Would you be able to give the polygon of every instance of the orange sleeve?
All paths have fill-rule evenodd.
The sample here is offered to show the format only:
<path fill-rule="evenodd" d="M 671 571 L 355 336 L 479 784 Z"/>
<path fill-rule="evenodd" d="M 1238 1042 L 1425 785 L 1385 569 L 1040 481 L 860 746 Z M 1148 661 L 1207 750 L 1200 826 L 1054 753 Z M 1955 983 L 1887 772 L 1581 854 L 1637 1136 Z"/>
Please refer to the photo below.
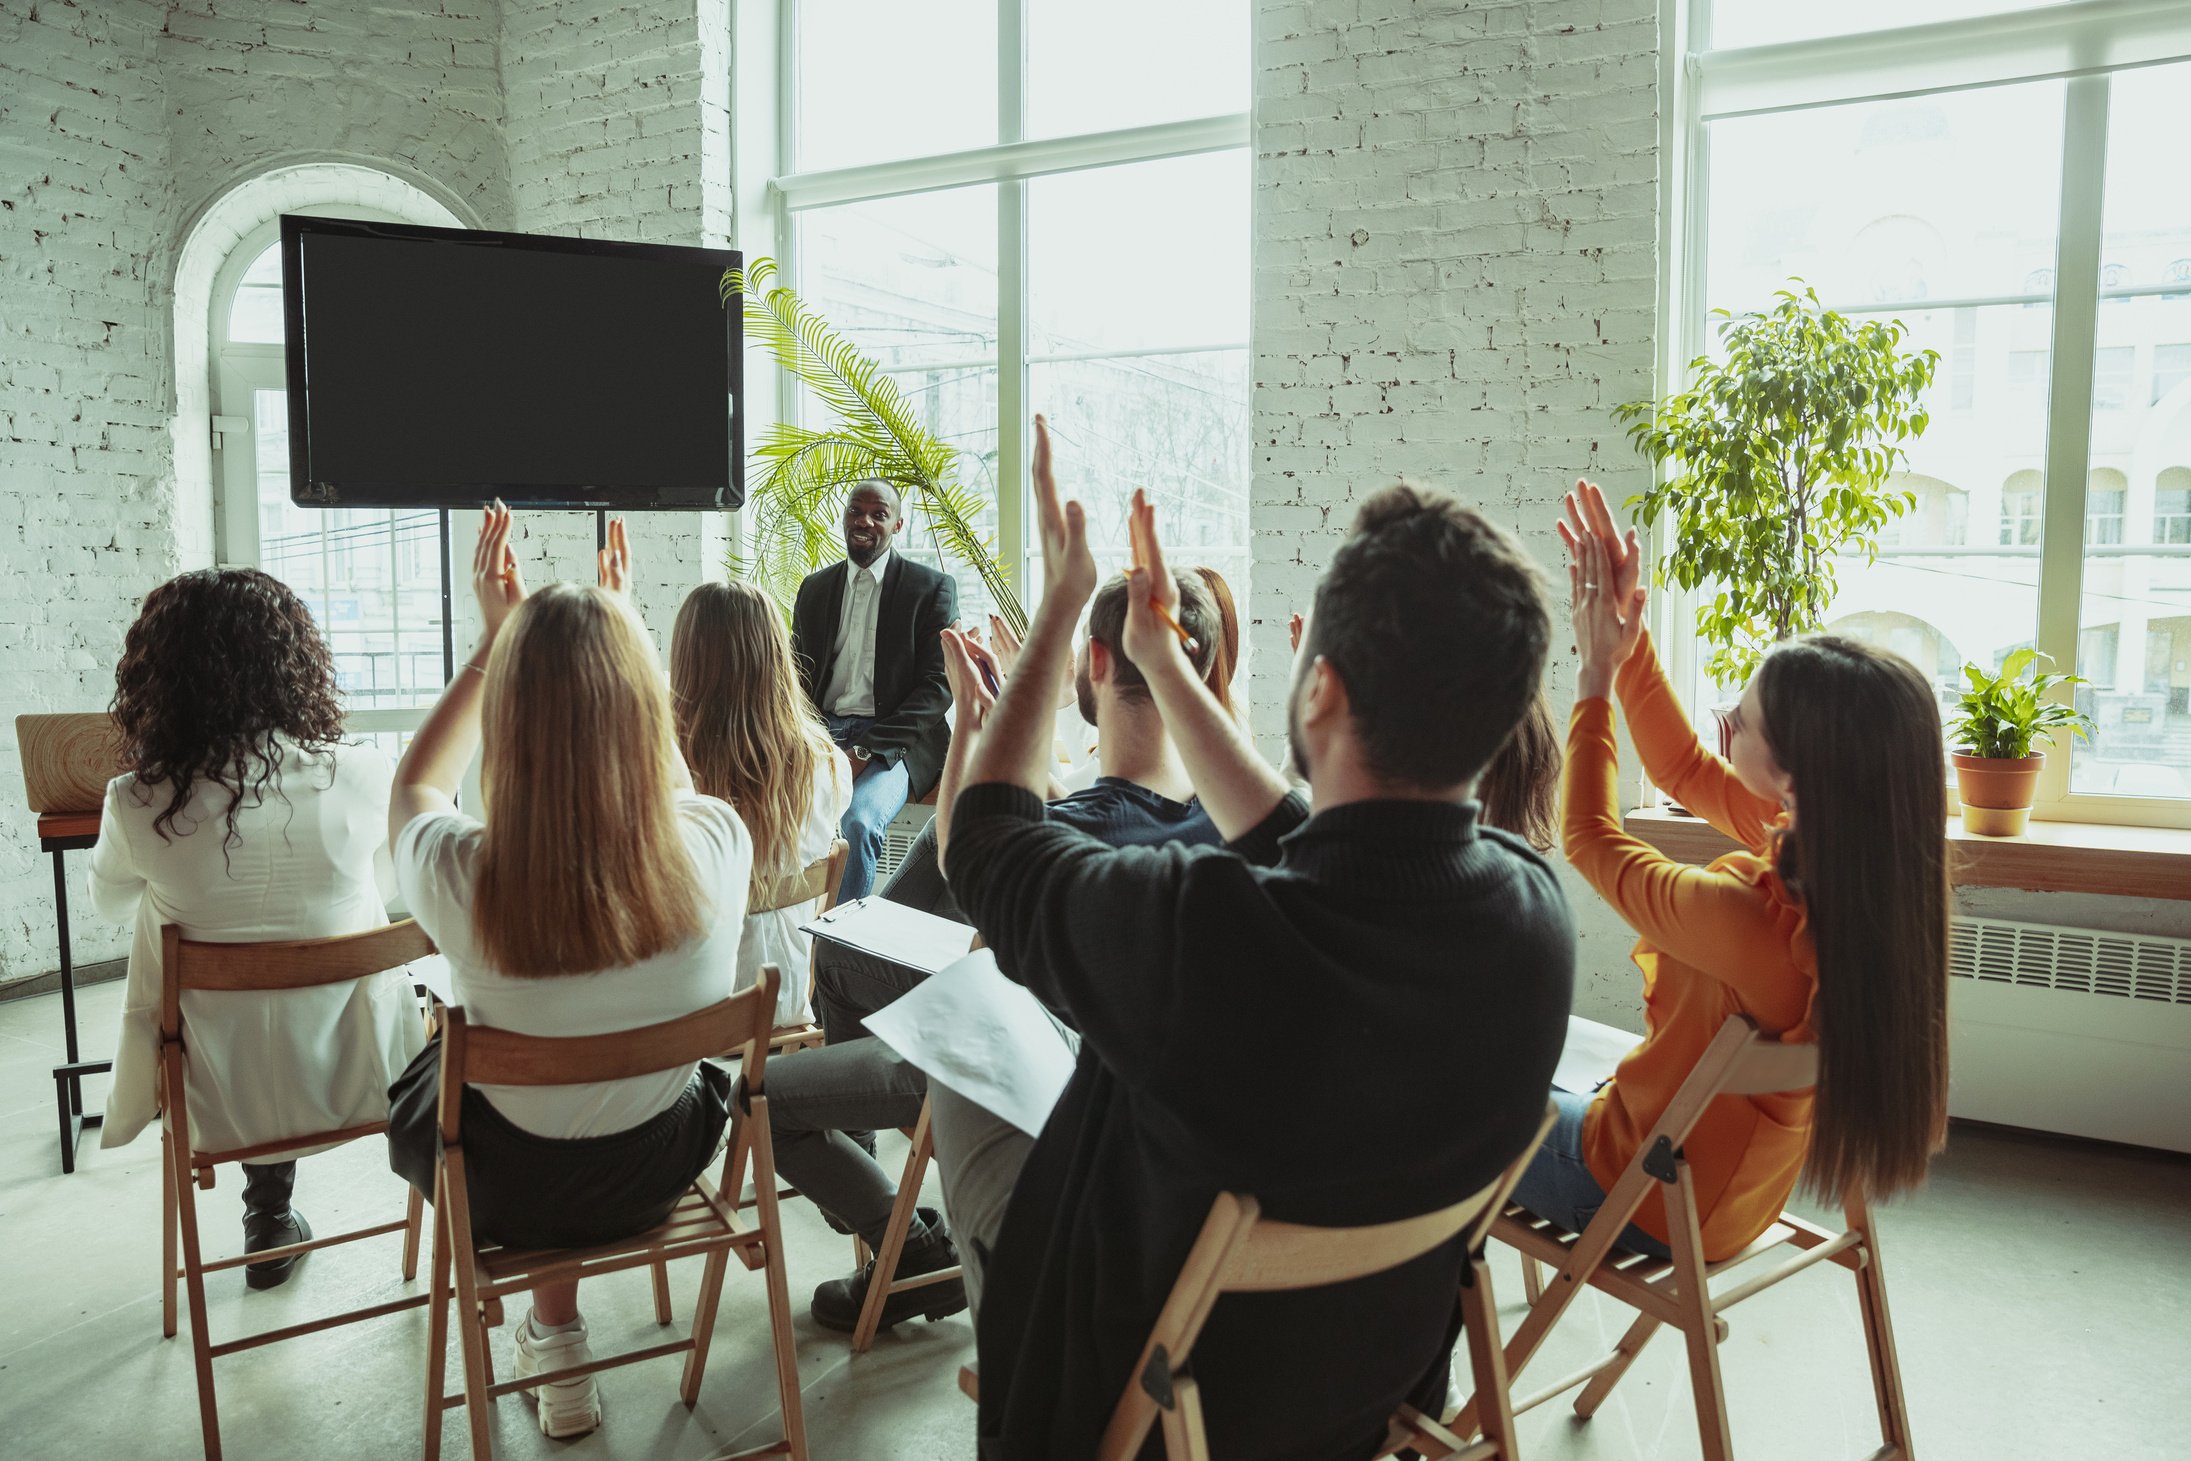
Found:
<path fill-rule="evenodd" d="M 1759 850 L 1766 845 L 1769 828 L 1782 809 L 1750 792 L 1725 760 L 1702 745 L 1682 709 L 1647 633 L 1615 677 L 1614 686 L 1643 766 L 1651 781 L 1681 805 L 1748 849 Z"/>
<path fill-rule="evenodd" d="M 1675 861 L 1623 829 L 1618 800 L 1618 769 L 1612 705 L 1601 697 L 1578 701 L 1572 714 L 1563 779 L 1563 846 L 1568 861 L 1653 948 L 1755 998 L 1771 998 L 1779 991 L 1788 959 L 1787 943 L 1759 889 L 1735 876 Z"/>

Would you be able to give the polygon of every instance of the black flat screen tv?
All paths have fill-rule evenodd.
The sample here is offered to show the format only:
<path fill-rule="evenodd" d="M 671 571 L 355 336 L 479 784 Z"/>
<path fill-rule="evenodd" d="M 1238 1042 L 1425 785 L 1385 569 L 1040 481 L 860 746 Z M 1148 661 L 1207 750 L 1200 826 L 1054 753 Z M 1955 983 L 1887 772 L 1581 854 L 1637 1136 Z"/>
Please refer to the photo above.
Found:
<path fill-rule="evenodd" d="M 720 301 L 720 276 L 742 260 L 733 250 L 465 230 L 290 215 L 281 220 L 292 498 L 301 505 L 320 507 L 467 507 L 494 499 L 534 508 L 719 509 L 743 504 L 741 311 Z"/>

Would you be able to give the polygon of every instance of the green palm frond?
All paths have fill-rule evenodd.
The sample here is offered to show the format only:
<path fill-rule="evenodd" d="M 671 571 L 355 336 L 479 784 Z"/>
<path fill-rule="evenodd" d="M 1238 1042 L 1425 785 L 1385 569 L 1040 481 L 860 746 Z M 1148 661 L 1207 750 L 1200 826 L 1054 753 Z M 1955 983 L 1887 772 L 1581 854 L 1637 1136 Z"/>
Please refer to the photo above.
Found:
<path fill-rule="evenodd" d="M 1006 621 L 1023 634 L 1027 617 L 988 538 L 973 527 L 984 500 L 958 481 L 959 451 L 924 429 L 892 378 L 786 286 L 769 287 L 778 274 L 773 261 L 765 258 L 723 275 L 722 300 L 743 296 L 747 331 L 836 418 L 826 430 L 774 424 L 756 448 L 748 500 L 749 554 L 730 565 L 787 606 L 801 577 L 843 555 L 836 523 L 852 485 L 867 478 L 887 481 L 924 521 L 944 551 L 978 573 Z"/>

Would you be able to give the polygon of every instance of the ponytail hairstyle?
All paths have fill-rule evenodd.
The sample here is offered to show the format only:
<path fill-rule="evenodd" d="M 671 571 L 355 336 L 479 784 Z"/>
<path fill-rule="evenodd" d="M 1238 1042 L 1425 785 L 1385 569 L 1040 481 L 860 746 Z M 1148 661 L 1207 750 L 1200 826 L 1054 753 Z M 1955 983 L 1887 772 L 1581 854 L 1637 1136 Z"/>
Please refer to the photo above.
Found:
<path fill-rule="evenodd" d="M 1232 684 L 1239 661 L 1240 625 L 1235 602 L 1228 583 L 1216 569 L 1199 565 L 1193 570 L 1208 590 L 1221 625 L 1221 634 L 1212 651 L 1204 678 L 1206 684 L 1222 708 L 1230 714 L 1238 714 L 1232 696 Z"/>
<path fill-rule="evenodd" d="M 487 813 L 472 910 L 474 935 L 487 964 L 511 976 L 545 977 L 625 967 L 682 945 L 701 932 L 705 898 L 678 824 L 671 766 L 676 752 L 667 693 L 645 630 L 626 600 L 601 588 L 559 582 L 535 592 L 510 616 L 490 651 L 484 684 L 482 789 Z"/>
<path fill-rule="evenodd" d="M 1549 852 L 1558 840 L 1557 804 L 1564 751 L 1547 703 L 1541 693 L 1534 698 L 1479 780 L 1477 792 L 1483 824 L 1518 835 L 1539 852 Z"/>
<path fill-rule="evenodd" d="M 1907 660 L 1844 637 L 1815 634 L 1786 642 L 1767 655 L 1757 677 L 1763 728 L 1776 761 L 1792 781 L 1795 815 L 1779 849 L 1779 872 L 1804 903 L 1819 972 L 1815 1011 L 1820 1069 L 1806 1187 L 1835 1202 L 1853 1188 L 1881 1198 L 1919 1185 L 1945 1134 L 1948 1060 L 1946 1024 L 1949 896 L 1944 819 L 1944 753 L 1938 706 L 1931 685 Z"/>
<path fill-rule="evenodd" d="M 798 835 L 812 807 L 817 767 L 827 764 L 836 775 L 836 748 L 801 688 L 782 614 L 762 591 L 743 581 L 703 582 L 688 595 L 675 621 L 670 658 L 670 683 L 677 738 L 698 791 L 732 803 L 753 837 L 755 887 L 798 870 Z"/>

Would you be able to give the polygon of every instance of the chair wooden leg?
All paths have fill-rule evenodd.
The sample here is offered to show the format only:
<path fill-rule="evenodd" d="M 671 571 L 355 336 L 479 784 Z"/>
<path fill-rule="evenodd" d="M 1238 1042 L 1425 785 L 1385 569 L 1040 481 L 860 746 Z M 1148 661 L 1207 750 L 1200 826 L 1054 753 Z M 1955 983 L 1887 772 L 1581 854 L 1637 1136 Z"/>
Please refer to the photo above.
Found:
<path fill-rule="evenodd" d="M 1168 1461 L 1211 1461 L 1197 1382 L 1191 1374 L 1174 1377 L 1174 1406 L 1159 1411 Z"/>
<path fill-rule="evenodd" d="M 667 1325 L 672 1322 L 672 1312 L 670 1291 L 666 1263 L 657 1260 L 651 1267 L 653 1295 L 656 1320 L 659 1325 Z"/>
<path fill-rule="evenodd" d="M 1686 1312 L 1684 1327 L 1701 1450 L 1704 1461 L 1732 1461 L 1733 1449 L 1717 1352 L 1717 1327 L 1712 1316 L 1690 1166 L 1683 1160 L 1676 1167 L 1676 1180 L 1668 1192 L 1666 1206 L 1677 1285 L 1677 1300 Z"/>
<path fill-rule="evenodd" d="M 692 1347 L 688 1354 L 680 1392 L 682 1401 L 688 1409 L 695 1406 L 703 1377 L 728 1258 L 726 1250 L 718 1249 L 706 1254 L 692 1333 Z M 657 1264 L 657 1275 L 662 1271 Z"/>
<path fill-rule="evenodd" d="M 773 1346 L 787 1450 L 793 1461 L 807 1461 L 807 1445 L 786 1272 L 771 1137 L 767 1121 L 765 1096 L 753 1097 L 749 1146 L 754 1166 L 758 1221 L 764 1234 L 765 1268 Z"/>
<path fill-rule="evenodd" d="M 402 1275 L 406 1284 L 416 1279 L 419 1256 L 424 1204 L 423 1196 L 416 1187 L 410 1187 L 408 1194 L 402 1261 Z"/>
<path fill-rule="evenodd" d="M 176 1188 L 176 1207 L 199 1401 L 203 1447 L 206 1461 L 221 1461 L 221 1450 L 204 1285 L 202 1252 L 199 1241 L 195 1197 L 187 1165 L 189 1158 L 186 1141 L 170 1140 L 166 1143 L 170 1178 Z"/>
<path fill-rule="evenodd" d="M 1541 1297 L 1543 1289 L 1542 1274 L 1538 1260 L 1524 1253 L 1521 1257 L 1522 1282 L 1525 1300 L 1533 1306 Z"/>
<path fill-rule="evenodd" d="M 1577 1415 L 1586 1419 L 1592 1416 L 1633 1363 L 1649 1340 L 1662 1326 L 1661 1321 L 1649 1315 L 1640 1315 L 1616 1346 L 1616 1359 L 1609 1367 L 1592 1378 L 1575 1401 L 1574 1409 Z"/>
<path fill-rule="evenodd" d="M 437 1173 L 437 1189 L 430 1259 L 425 1408 L 423 1427 L 425 1461 L 438 1461 L 441 1449 L 451 1275 L 450 1236 L 445 1188 Z"/>
<path fill-rule="evenodd" d="M 1587 1285 L 1575 1274 L 1579 1267 L 1572 1252 L 1567 1262 L 1554 1272 L 1541 1297 L 1533 1304 L 1504 1349 L 1504 1363 L 1509 1383 L 1524 1370 L 1564 1312 Z M 1471 1438 L 1481 1430 L 1481 1396 L 1475 1396 L 1466 1403 L 1446 1425 L 1463 1438 Z"/>
<path fill-rule="evenodd" d="M 455 1157 L 456 1166 L 445 1163 L 443 1170 L 444 1194 L 447 1199 L 443 1220 L 451 1226 L 450 1249 L 456 1298 L 454 1319 L 461 1326 L 459 1335 L 465 1374 L 465 1398 L 473 1461 L 493 1461 L 493 1401 L 488 1392 L 492 1383 L 488 1352 L 490 1337 L 477 1282 L 477 1273 L 461 1157 Z"/>
<path fill-rule="evenodd" d="M 1853 1195 L 1844 1202 L 1844 1216 L 1849 1229 L 1863 1233 L 1863 1265 L 1854 1272 L 1883 1439 L 1889 1445 L 1898 1447 L 1905 1461 L 1914 1453 L 1910 1425 L 1889 1313 L 1877 1232 L 1863 1196 Z"/>
<path fill-rule="evenodd" d="M 163 1337 L 172 1338 L 177 1331 L 178 1303 L 177 1285 L 178 1281 L 177 1194 L 176 1175 L 168 1132 L 163 1129 L 161 1142 L 162 1166 L 163 1310 Z"/>
<path fill-rule="evenodd" d="M 865 1353 L 872 1345 L 880 1328 L 880 1322 L 918 1203 L 919 1189 L 933 1145 L 929 1131 L 927 1110 L 924 1106 L 901 1176 L 881 1251 L 876 1256 L 852 1342 L 853 1353 Z"/>
<path fill-rule="evenodd" d="M 1515 1447 L 1509 1376 L 1501 1343 L 1488 1264 L 1481 1254 L 1474 1256 L 1461 1293 L 1466 1345 L 1470 1357 L 1478 1424 L 1486 1440 L 1495 1445 L 1497 1461 L 1515 1461 Z"/>

